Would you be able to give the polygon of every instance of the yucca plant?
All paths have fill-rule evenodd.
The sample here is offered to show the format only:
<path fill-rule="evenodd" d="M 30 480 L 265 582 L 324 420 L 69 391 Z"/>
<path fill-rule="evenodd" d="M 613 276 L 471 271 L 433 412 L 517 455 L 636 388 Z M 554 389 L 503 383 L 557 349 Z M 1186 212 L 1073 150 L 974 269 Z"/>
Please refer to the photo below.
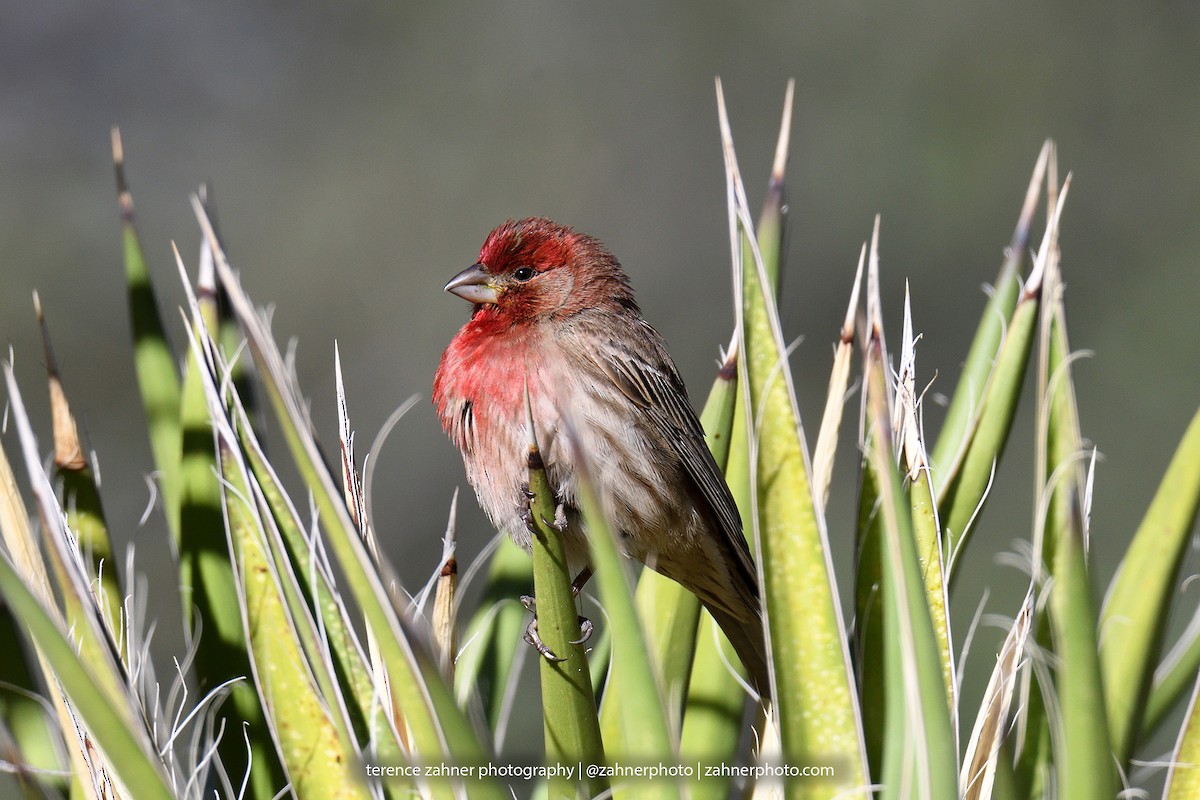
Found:
<path fill-rule="evenodd" d="M 765 203 L 753 223 L 718 82 L 737 325 L 702 412 L 709 444 L 735 495 L 758 565 L 773 676 L 770 698 L 750 698 L 732 651 L 695 597 L 647 569 L 634 578 L 618 553 L 586 474 L 582 475 L 600 610 L 597 635 L 584 646 L 553 510 L 531 418 L 527 450 L 535 532 L 532 559 L 502 537 L 466 574 L 487 573 L 478 606 L 463 608 L 451 521 L 442 551 L 428 553 L 431 582 L 418 590 L 400 585 L 374 540 L 338 363 L 337 458 L 327 461 L 289 364 L 233 271 L 201 195 L 193 200 L 204 243 L 194 282 L 177 251 L 174 259 L 189 300 L 177 325 L 162 318 L 136 231 L 118 136 L 114 138 L 134 355 L 154 455 L 162 522 L 175 544 L 189 646 L 170 680 L 155 675 L 149 652 L 149 603 L 132 561 L 117 570 L 98 490 L 75 427 L 44 324 L 55 456 L 47 469 L 9 364 L 4 369 L 13 429 L 0 454 L 0 596 L 4 601 L 0 744 L 10 794 L 31 798 L 338 798 L 586 796 L 663 797 L 1105 798 L 1127 789 L 1134 753 L 1197 681 L 1200 633 L 1194 626 L 1168 649 L 1166 621 L 1200 498 L 1200 415 L 1186 431 L 1102 604 L 1086 557 L 1095 453 L 1084 446 L 1074 397 L 1057 237 L 1071 178 L 1058 182 L 1055 148 L 1047 142 L 1037 161 L 1016 228 L 936 438 L 926 435 L 913 323 L 906 296 L 898 357 L 887 348 L 879 284 L 879 224 L 860 255 L 814 449 L 802 426 L 778 310 L 791 87 Z M 966 708 L 960 693 L 963 634 L 950 627 L 957 564 L 965 547 L 987 527 L 986 506 L 1029 373 L 1035 389 L 1036 496 L 1028 563 L 1030 586 L 997 657 L 980 707 Z M 861 401 L 857 457 L 860 467 L 850 610 L 843 610 L 830 552 L 826 510 L 848 390 L 856 372 Z M 513 763 L 506 736 L 526 647 L 519 639 L 528 618 L 517 597 L 536 591 L 540 637 L 563 661 L 538 659 L 545 742 L 542 762 Z M 1166 782 L 1166 798 L 1200 797 L 1200 715 L 1193 690 Z M 268 458 L 259 430 L 257 398 L 265 398 L 288 451 Z M 1025 256 L 1043 186 L 1048 220 L 1031 263 Z M 287 459 L 304 484 L 288 488 L 275 467 Z M 187 345 L 180 359 L 169 347 L 167 329 L 179 328 Z M 7 454 L 19 453 L 28 485 L 20 491 Z"/>

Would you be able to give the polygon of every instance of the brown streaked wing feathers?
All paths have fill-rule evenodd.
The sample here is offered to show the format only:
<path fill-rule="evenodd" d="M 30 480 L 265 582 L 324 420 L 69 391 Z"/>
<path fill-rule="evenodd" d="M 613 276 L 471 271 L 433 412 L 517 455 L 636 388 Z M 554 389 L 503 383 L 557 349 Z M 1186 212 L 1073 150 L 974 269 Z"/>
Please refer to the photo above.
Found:
<path fill-rule="evenodd" d="M 627 342 L 614 342 L 608 336 L 598 335 L 591 338 L 602 345 L 587 352 L 607 377 L 633 402 L 642 407 L 663 438 L 671 443 L 700 494 L 708 504 L 729 548 L 735 553 L 731 566 L 743 569 L 750 588 L 756 584 L 756 572 L 744 537 L 739 513 L 722 475 L 707 446 L 703 429 L 687 398 L 685 388 L 657 331 L 639 318 L 635 323 L 644 329 L 628 339 L 638 345 L 632 349 Z"/>

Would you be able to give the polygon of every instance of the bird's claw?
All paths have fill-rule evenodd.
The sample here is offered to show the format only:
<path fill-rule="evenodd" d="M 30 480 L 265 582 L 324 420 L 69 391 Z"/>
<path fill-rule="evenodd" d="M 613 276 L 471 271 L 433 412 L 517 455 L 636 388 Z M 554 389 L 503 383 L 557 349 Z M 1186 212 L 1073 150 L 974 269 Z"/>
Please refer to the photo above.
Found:
<path fill-rule="evenodd" d="M 526 642 L 534 647 L 540 655 L 552 662 L 562 662 L 567 660 L 566 658 L 557 656 L 542 640 L 538 632 L 537 620 L 536 615 L 529 623 L 526 628 L 523 637 Z"/>
<path fill-rule="evenodd" d="M 519 505 L 521 520 L 531 534 L 539 534 L 533 517 L 532 504 L 537 494 L 529 490 L 527 483 L 522 483 L 521 488 L 521 501 Z M 553 521 L 548 521 L 543 517 L 542 522 L 560 534 L 565 532 L 568 524 L 564 503 L 558 503 L 556 507 Z"/>
<path fill-rule="evenodd" d="M 594 630 L 593 624 L 591 620 L 583 616 L 579 616 L 578 620 L 580 627 L 580 637 L 570 642 L 573 645 L 580 645 L 590 640 Z"/>
<path fill-rule="evenodd" d="M 536 598 L 530 595 L 523 595 L 519 598 L 521 603 L 533 616 L 526 628 L 523 637 L 526 642 L 534 647 L 540 655 L 553 662 L 562 662 L 567 658 L 557 656 L 543 641 L 538 632 L 536 604 Z M 589 641 L 594 631 L 594 626 L 591 620 L 579 614 L 577 618 L 580 629 L 580 638 L 568 642 L 572 645 L 579 645 Z M 573 590 L 573 595 L 578 597 L 578 590 Z"/>

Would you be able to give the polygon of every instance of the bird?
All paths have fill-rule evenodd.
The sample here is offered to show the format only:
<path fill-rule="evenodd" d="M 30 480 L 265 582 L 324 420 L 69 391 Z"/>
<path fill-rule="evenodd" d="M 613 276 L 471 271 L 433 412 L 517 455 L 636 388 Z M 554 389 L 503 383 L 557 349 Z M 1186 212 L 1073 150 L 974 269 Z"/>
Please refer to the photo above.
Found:
<path fill-rule="evenodd" d="M 472 304 L 469 318 L 446 347 L 434 376 L 432 399 L 442 426 L 463 457 L 467 477 L 490 521 L 529 551 L 527 463 L 528 419 L 532 417 L 572 571 L 585 581 L 590 572 L 587 532 L 580 509 L 582 459 L 622 553 L 679 583 L 699 598 L 729 639 L 760 696 L 768 692 L 769 679 L 757 575 L 735 501 L 706 444 L 704 432 L 662 335 L 643 318 L 629 279 L 614 255 L 598 239 L 541 216 L 504 222 L 488 234 L 475 263 L 450 279 L 444 290 Z"/>

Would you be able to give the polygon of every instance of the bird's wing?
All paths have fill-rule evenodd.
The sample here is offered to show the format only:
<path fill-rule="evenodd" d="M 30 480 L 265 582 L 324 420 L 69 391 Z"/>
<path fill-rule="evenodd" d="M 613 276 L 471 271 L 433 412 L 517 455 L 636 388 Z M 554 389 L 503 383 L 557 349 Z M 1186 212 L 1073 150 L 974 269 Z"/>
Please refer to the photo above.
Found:
<path fill-rule="evenodd" d="M 643 326 L 645 330 L 616 342 L 609 336 L 596 336 L 592 340 L 601 342 L 600 346 L 588 351 L 600 370 L 633 402 L 643 409 L 661 437 L 672 445 L 690 477 L 712 511 L 715 520 L 736 553 L 736 559 L 753 581 L 755 571 L 743 533 L 739 512 L 721 473 L 707 446 L 703 429 L 687 397 L 686 390 L 658 332 L 642 319 L 632 324 Z"/>

